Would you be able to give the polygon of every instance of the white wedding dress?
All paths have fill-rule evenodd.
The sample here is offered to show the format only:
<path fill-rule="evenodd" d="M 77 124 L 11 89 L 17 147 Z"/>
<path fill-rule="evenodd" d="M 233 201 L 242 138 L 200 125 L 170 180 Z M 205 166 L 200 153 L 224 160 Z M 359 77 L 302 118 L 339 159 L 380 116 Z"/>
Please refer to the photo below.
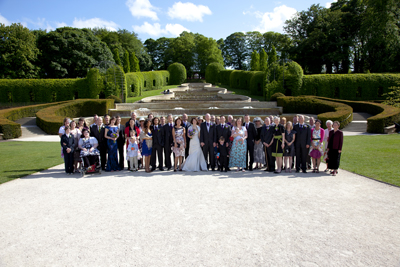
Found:
<path fill-rule="evenodd" d="M 203 152 L 201 148 L 199 139 L 200 127 L 196 126 L 197 128 L 196 133 L 192 138 L 190 141 L 189 148 L 189 155 L 185 161 L 182 170 L 185 171 L 207 171 L 207 164 L 205 160 Z M 188 131 L 193 130 L 193 126 L 189 126 Z"/>

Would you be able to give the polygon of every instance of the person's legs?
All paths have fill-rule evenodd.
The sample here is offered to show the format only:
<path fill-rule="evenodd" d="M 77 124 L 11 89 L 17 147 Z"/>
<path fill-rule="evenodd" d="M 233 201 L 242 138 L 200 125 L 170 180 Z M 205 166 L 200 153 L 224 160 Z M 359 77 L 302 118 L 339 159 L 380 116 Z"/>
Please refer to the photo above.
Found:
<path fill-rule="evenodd" d="M 291 172 L 292 166 L 292 162 L 293 158 L 292 157 L 288 157 L 289 159 L 289 165 L 285 165 L 289 167 L 286 168 L 290 170 L 288 171 Z"/>
<path fill-rule="evenodd" d="M 133 157 L 129 157 L 130 166 L 129 167 L 132 172 L 134 170 L 133 167 L 134 164 Z"/>
<path fill-rule="evenodd" d="M 180 156 L 179 159 L 179 169 L 182 170 L 183 156 Z"/>
<path fill-rule="evenodd" d="M 316 167 L 318 173 L 319 171 L 319 167 L 321 162 L 321 158 L 317 158 L 319 159 L 316 159 Z"/>
<path fill-rule="evenodd" d="M 133 157 L 132 156 L 131 160 L 133 163 L 133 169 L 131 168 L 133 170 L 137 171 L 138 169 L 138 160 L 137 156 Z"/>
<path fill-rule="evenodd" d="M 285 168 L 287 173 L 288 170 L 288 163 L 287 165 L 288 161 L 288 158 L 290 158 L 285 156 L 284 159 L 284 165 L 287 167 Z"/>

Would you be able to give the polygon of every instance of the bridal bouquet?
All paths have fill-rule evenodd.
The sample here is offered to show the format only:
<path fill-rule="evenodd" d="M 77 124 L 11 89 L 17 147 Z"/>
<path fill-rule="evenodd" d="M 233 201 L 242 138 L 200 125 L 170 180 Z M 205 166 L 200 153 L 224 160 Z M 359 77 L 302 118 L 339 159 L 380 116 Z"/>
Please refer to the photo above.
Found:
<path fill-rule="evenodd" d="M 119 134 L 117 133 L 112 133 L 111 136 L 113 138 L 118 138 L 119 136 Z M 114 144 L 116 142 L 114 139 Z"/>
<path fill-rule="evenodd" d="M 193 137 L 196 133 L 196 131 L 192 129 L 189 129 L 188 134 L 190 138 L 194 138 Z"/>

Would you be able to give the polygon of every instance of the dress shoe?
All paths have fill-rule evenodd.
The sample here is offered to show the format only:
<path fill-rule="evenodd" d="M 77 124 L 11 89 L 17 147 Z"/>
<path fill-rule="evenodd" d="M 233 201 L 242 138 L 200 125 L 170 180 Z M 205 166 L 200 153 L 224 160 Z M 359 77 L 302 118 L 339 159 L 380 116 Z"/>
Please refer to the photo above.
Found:
<path fill-rule="evenodd" d="M 163 171 L 164 171 L 164 168 L 161 168 L 158 170 Z"/>
<path fill-rule="evenodd" d="M 253 168 L 250 168 L 247 170 L 252 171 L 253 171 Z"/>
<path fill-rule="evenodd" d="M 267 167 L 264 171 L 269 171 Z"/>
<path fill-rule="evenodd" d="M 227 168 L 227 171 L 231 171 L 230 168 Z"/>
<path fill-rule="evenodd" d="M 212 168 L 212 171 L 215 171 L 215 168 Z"/>
<path fill-rule="evenodd" d="M 170 167 L 166 169 L 168 170 L 169 171 L 173 168 Z"/>
<path fill-rule="evenodd" d="M 151 169 L 152 172 L 156 170 L 155 169 Z"/>
<path fill-rule="evenodd" d="M 296 173 L 299 173 L 301 171 L 297 169 L 296 168 Z"/>
<path fill-rule="evenodd" d="M 307 171 L 306 170 L 302 170 L 303 173 L 307 173 Z"/>

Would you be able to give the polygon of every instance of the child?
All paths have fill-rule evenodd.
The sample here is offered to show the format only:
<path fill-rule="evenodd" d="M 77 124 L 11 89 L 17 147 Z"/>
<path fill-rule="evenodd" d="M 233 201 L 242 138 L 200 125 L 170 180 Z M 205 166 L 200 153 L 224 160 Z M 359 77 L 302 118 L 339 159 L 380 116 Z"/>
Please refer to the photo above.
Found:
<path fill-rule="evenodd" d="M 219 140 L 218 147 L 219 158 L 220 164 L 220 171 L 223 172 L 225 167 L 225 172 L 227 172 L 228 166 L 228 158 L 229 156 L 227 144 L 223 136 L 221 136 Z"/>
<path fill-rule="evenodd" d="M 139 150 L 136 137 L 136 134 L 134 130 L 130 130 L 130 137 L 128 141 L 129 144 L 127 150 L 127 156 L 129 160 L 130 164 L 130 169 L 132 172 L 138 170 L 138 152 Z"/>
<path fill-rule="evenodd" d="M 73 135 L 70 134 L 70 128 L 69 126 L 65 126 L 65 134 L 61 136 L 61 145 L 63 150 L 65 166 L 65 172 L 69 175 L 73 174 L 74 152 L 75 143 L 75 139 Z"/>

